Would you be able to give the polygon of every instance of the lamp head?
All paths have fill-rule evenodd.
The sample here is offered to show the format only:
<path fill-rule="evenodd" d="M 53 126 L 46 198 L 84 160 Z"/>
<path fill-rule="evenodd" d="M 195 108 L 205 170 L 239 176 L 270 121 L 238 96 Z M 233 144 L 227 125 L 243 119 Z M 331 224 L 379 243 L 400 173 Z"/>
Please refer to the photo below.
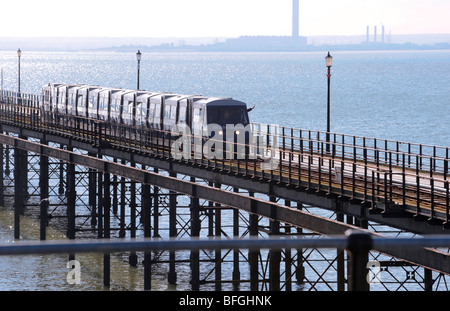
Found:
<path fill-rule="evenodd" d="M 328 67 L 332 67 L 332 57 L 328 51 L 328 54 L 325 58 L 326 62 L 326 66 Z"/>
<path fill-rule="evenodd" d="M 138 50 L 137 54 L 136 52 L 136 57 L 138 62 L 141 61 L 142 52 L 141 54 L 140 50 Z"/>

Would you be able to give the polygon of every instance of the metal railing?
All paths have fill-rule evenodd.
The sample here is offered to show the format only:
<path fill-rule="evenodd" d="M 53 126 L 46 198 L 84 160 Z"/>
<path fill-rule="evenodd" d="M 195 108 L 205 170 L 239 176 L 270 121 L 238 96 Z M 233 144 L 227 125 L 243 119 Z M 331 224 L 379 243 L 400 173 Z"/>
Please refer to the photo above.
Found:
<path fill-rule="evenodd" d="M 294 237 L 272 236 L 268 238 L 228 239 L 209 238 L 205 239 L 193 238 L 186 240 L 173 239 L 165 240 L 148 238 L 140 240 L 135 239 L 127 240 L 96 240 L 43 241 L 29 242 L 17 241 L 13 243 L 0 244 L 0 256 L 11 255 L 69 254 L 82 253 L 98 253 L 109 254 L 117 252 L 128 252 L 176 251 L 185 250 L 196 251 L 203 250 L 236 249 L 241 250 L 245 249 L 254 250 L 268 249 L 272 250 L 313 248 L 322 249 L 345 249 L 349 251 L 352 257 L 350 261 L 353 281 L 349 283 L 349 291 L 358 291 L 367 290 L 368 260 L 368 254 L 370 250 L 383 249 L 412 249 L 450 247 L 450 236 L 426 236 L 418 238 L 402 238 L 372 237 L 370 233 L 363 231 L 348 230 L 343 236 L 329 236 L 318 239 L 306 239 Z M 145 270 L 151 264 L 149 260 L 143 264 Z"/>

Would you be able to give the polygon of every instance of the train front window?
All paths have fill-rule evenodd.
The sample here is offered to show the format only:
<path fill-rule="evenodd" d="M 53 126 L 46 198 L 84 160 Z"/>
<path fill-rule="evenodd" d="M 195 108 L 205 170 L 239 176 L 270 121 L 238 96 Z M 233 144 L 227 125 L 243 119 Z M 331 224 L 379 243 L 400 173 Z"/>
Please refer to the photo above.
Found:
<path fill-rule="evenodd" d="M 208 110 L 208 124 L 219 124 L 221 125 L 232 124 L 234 125 L 239 124 L 247 125 L 248 123 L 246 109 L 241 107 L 209 107 Z"/>

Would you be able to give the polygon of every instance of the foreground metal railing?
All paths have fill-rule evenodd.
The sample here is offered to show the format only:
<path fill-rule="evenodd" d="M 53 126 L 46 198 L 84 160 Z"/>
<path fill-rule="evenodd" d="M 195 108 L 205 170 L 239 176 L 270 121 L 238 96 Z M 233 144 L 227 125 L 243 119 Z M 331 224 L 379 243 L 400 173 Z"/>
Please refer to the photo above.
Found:
<path fill-rule="evenodd" d="M 405 211 L 432 220 L 443 221 L 445 225 L 450 225 L 449 147 L 434 146 L 381 139 L 330 133 L 328 142 L 326 132 L 306 130 L 253 123 L 251 129 L 258 141 L 265 147 L 261 150 L 260 145 L 235 143 L 231 158 L 223 157 L 206 157 L 201 144 L 198 152 L 194 147 L 189 155 L 176 160 L 210 169 L 239 174 L 246 177 L 262 179 L 314 191 L 318 193 L 332 194 L 358 201 L 367 205 L 374 211 L 383 212 L 401 208 Z M 42 112 L 40 108 L 43 98 L 35 95 L 3 91 L 0 100 L 1 122 L 82 140 L 100 147 L 122 148 L 162 158 L 174 160 L 174 153 L 172 147 L 177 138 L 166 131 L 96 120 L 90 118 L 56 113 Z M 253 159 L 237 157 L 237 150 L 247 150 L 254 155 Z M 188 141 L 202 140 L 202 138 L 189 134 Z M 228 147 L 224 147 L 223 153 L 227 152 Z M 218 144 L 223 141 L 213 141 Z"/>
<path fill-rule="evenodd" d="M 349 251 L 351 256 L 350 262 L 351 266 L 352 280 L 349 284 L 349 291 L 356 291 L 367 290 L 369 268 L 368 261 L 368 252 L 373 249 L 414 249 L 429 248 L 450 247 L 450 236 L 434 235 L 411 238 L 402 238 L 374 237 L 369 233 L 364 231 L 348 230 L 343 236 L 329 236 L 318 239 L 306 239 L 294 237 L 278 236 L 272 236 L 268 238 L 228 239 L 206 238 L 208 239 L 194 238 L 187 240 L 172 239 L 166 240 L 157 239 L 105 240 L 92 240 L 46 241 L 28 242 L 16 241 L 12 243 L 0 244 L 0 256 L 11 255 L 65 254 L 86 253 L 98 253 L 109 254 L 117 252 L 142 252 L 147 253 L 155 251 L 187 251 L 234 249 L 241 250 L 245 249 L 252 250 L 259 250 L 266 249 L 273 250 L 313 248 L 322 249 L 345 249 Z M 152 261 L 147 259 L 144 263 L 144 269 L 149 269 Z"/>

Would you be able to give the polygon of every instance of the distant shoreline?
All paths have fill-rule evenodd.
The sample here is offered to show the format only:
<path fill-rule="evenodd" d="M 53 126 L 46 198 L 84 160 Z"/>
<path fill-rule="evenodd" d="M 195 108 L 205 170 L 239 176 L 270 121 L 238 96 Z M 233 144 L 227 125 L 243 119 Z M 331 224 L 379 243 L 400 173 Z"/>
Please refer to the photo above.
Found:
<path fill-rule="evenodd" d="M 4 51 L 15 51 L 19 48 L 23 51 L 76 52 L 92 51 L 129 52 L 135 52 L 139 49 L 143 52 L 308 52 L 328 50 L 333 51 L 370 51 L 393 50 L 443 50 L 450 49 L 450 34 L 421 34 L 416 35 L 392 35 L 388 42 L 367 42 L 365 36 L 322 36 L 300 37 L 304 42 L 294 42 L 296 39 L 285 36 L 244 36 L 236 38 L 214 38 L 210 37 L 200 38 L 146 38 L 132 37 L 128 38 L 90 37 L 48 37 L 34 38 L 20 37 L 16 38 L 0 37 L 0 48 Z M 293 44 L 285 43 L 289 40 L 293 40 Z"/>

